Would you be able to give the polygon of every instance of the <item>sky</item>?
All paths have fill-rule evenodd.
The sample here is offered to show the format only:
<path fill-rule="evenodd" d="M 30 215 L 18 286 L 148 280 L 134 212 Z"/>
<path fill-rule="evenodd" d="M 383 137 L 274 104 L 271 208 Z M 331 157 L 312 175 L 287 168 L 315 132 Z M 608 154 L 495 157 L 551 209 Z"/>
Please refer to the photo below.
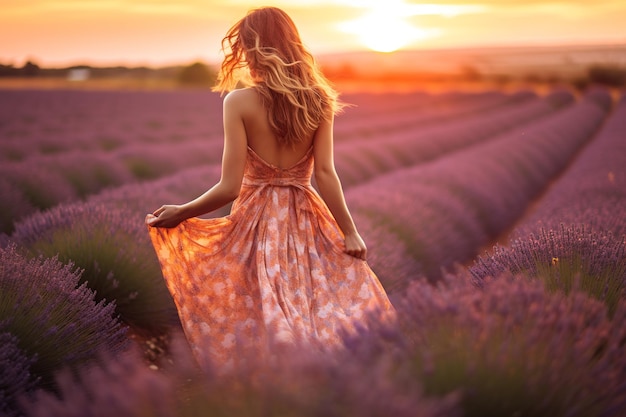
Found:
<path fill-rule="evenodd" d="M 102 65 L 141 65 L 156 66 L 187 63 L 199 60 L 215 63 L 220 61 L 220 42 L 225 32 L 251 8 L 270 5 L 282 8 L 292 17 L 300 31 L 303 41 L 314 54 L 337 53 L 356 50 L 373 50 L 389 52 L 399 49 L 425 49 L 502 46 L 626 44 L 626 0 L 452 0 L 427 3 L 408 0 L 288 0 L 263 1 L 234 0 L 0 0 L 0 64 L 22 65 L 29 59 L 43 66 L 57 66 L 81 64 Z"/>

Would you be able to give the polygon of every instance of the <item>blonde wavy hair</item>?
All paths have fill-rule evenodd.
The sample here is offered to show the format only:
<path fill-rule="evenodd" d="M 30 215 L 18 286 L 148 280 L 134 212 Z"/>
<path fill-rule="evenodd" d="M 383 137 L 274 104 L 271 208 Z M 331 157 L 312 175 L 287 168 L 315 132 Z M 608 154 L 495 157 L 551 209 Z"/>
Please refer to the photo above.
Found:
<path fill-rule="evenodd" d="M 268 112 L 270 126 L 280 144 L 291 145 L 302 141 L 318 128 L 322 120 L 329 119 L 343 108 L 344 104 L 338 100 L 338 94 L 331 86 L 318 67 L 313 56 L 302 44 L 299 33 L 293 21 L 283 10 L 273 7 L 264 7 L 249 11 L 247 15 L 229 29 L 222 41 L 222 49 L 225 55 L 218 76 L 216 85 L 213 90 L 222 93 L 235 89 L 239 82 L 257 89 Z"/>

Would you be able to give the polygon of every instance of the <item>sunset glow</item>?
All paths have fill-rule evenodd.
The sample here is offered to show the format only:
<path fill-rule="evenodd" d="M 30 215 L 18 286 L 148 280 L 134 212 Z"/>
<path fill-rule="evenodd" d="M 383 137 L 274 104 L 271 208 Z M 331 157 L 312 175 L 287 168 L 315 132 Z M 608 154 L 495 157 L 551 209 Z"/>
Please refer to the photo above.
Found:
<path fill-rule="evenodd" d="M 398 2 L 394 2 L 389 4 L 375 6 L 369 13 L 358 19 L 349 21 L 338 25 L 344 32 L 355 34 L 363 45 L 372 50 L 382 52 L 391 52 L 400 49 L 415 40 L 428 37 L 428 32 L 420 29 L 407 22 L 406 4 Z"/>
<path fill-rule="evenodd" d="M 449 18 L 464 14 L 475 13 L 482 13 L 486 11 L 486 6 L 477 6 L 422 4 L 411 4 L 401 0 L 390 0 L 383 2 L 350 2 L 354 5 L 371 3 L 366 14 L 356 19 L 341 23 L 337 26 L 347 33 L 355 34 L 363 45 L 372 50 L 382 52 L 391 52 L 402 48 L 410 44 L 439 36 L 442 31 L 435 28 L 425 29 L 412 24 L 409 20 L 416 16 L 440 16 Z"/>
<path fill-rule="evenodd" d="M 316 54 L 343 52 L 366 49 L 388 52 L 404 49 L 422 49 L 485 46 L 626 43 L 626 26 L 623 21 L 626 11 L 626 1 L 597 0 L 591 8 L 586 0 L 516 0 L 504 2 L 496 0 L 452 0 L 446 3 L 422 3 L 412 0 L 276 0 L 271 2 L 246 0 L 0 0 L 0 38 L 7 40 L 0 49 L 0 63 L 20 65 L 30 59 L 45 65 L 62 65 L 79 63 L 163 65 L 200 59 L 213 62 L 220 59 L 220 41 L 226 30 L 250 9 L 270 4 L 283 8 L 295 21 L 307 46 Z"/>

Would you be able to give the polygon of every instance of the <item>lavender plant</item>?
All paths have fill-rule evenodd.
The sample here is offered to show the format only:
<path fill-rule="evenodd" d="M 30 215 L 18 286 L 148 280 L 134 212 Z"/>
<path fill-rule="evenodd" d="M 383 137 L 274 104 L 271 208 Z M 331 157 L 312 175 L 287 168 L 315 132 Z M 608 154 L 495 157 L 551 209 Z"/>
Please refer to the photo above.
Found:
<path fill-rule="evenodd" d="M 380 361 L 375 368 L 363 368 L 361 363 L 323 354 L 304 347 L 299 350 L 283 348 L 272 362 L 263 362 L 253 359 L 245 365 L 226 373 L 199 373 L 188 349 L 183 347 L 180 336 L 173 344 L 172 364 L 158 372 L 142 365 L 138 352 L 132 351 L 120 358 L 103 361 L 101 365 L 83 371 L 77 380 L 67 373 L 59 374 L 58 383 L 61 388 L 61 398 L 44 393 L 38 393 L 32 401 L 24 405 L 28 417 L 41 417 L 62 415 L 68 417 L 111 416 L 122 415 L 130 417 L 150 415 L 168 417 L 187 417 L 204 415 L 253 417 L 258 416 L 366 416 L 456 417 L 460 415 L 457 405 L 458 397 L 453 395 L 438 399 L 424 397 L 414 381 L 405 380 L 403 385 L 379 378 L 390 365 Z"/>
<path fill-rule="evenodd" d="M 156 334 L 167 331 L 178 319 L 175 306 L 163 281 L 159 265 L 145 229 L 141 215 L 108 205 L 89 203 L 62 205 L 33 216 L 18 224 L 11 238 L 32 256 L 57 256 L 61 262 L 71 262 L 83 270 L 80 280 L 95 292 L 97 300 L 115 301 L 115 309 L 121 320 L 136 330 Z"/>
<path fill-rule="evenodd" d="M 25 259 L 13 245 L 0 250 L 0 332 L 2 340 L 0 361 L 3 365 L 0 369 L 0 391 L 3 397 L 2 402 L 5 408 L 14 406 L 17 396 L 36 387 L 54 389 L 54 373 L 65 366 L 75 370 L 80 366 L 95 360 L 98 353 L 103 350 L 115 353 L 120 351 L 127 345 L 126 330 L 114 316 L 114 305 L 95 301 L 93 292 L 84 285 L 79 285 L 80 273 L 71 265 L 64 265 L 56 259 Z"/>
<path fill-rule="evenodd" d="M 0 179 L 0 233 L 12 233 L 14 226 L 14 221 L 22 217 L 32 213 L 36 210 L 27 200 L 19 189 L 4 179 Z"/>
<path fill-rule="evenodd" d="M 62 177 L 59 172 L 46 170 L 42 166 L 35 164 L 25 164 L 20 162 L 19 164 L 5 164 L 0 167 L 0 177 L 6 180 L 16 188 L 27 202 L 34 207 L 40 209 L 46 209 L 63 202 L 68 202 L 77 198 L 75 191 Z M 4 198 L 10 198 L 10 196 L 1 196 Z"/>
<path fill-rule="evenodd" d="M 35 362 L 35 358 L 29 358 L 18 346 L 18 339 L 9 332 L 0 333 L 0 415 L 8 417 L 17 417 L 19 414 L 19 409 L 16 401 L 19 396 L 35 388 L 38 381 L 38 378 L 30 373 L 30 367 Z"/>
<path fill-rule="evenodd" d="M 613 102 L 612 98 L 606 88 L 596 86 L 591 88 L 586 92 L 585 97 L 588 100 L 594 103 L 602 108 L 607 111 L 611 109 Z"/>
<path fill-rule="evenodd" d="M 505 271 L 513 273 L 523 273 L 530 277 L 538 278 L 551 290 L 561 290 L 568 294 L 573 288 L 578 288 L 605 303 L 611 315 L 615 313 L 619 303 L 623 301 L 626 295 L 626 247 L 622 239 L 616 239 L 611 233 L 601 233 L 589 231 L 583 226 L 562 226 L 558 230 L 541 230 L 537 235 L 533 234 L 512 241 L 509 246 L 496 246 L 491 254 L 479 257 L 469 269 L 475 279 L 481 280 L 498 275 Z"/>
<path fill-rule="evenodd" d="M 508 130 L 553 113 L 557 107 L 547 99 L 541 99 L 532 95 L 528 95 L 482 115 L 473 114 L 467 117 L 461 117 L 449 123 L 412 129 L 404 128 L 381 132 L 378 140 L 367 140 L 356 147 L 350 141 L 339 143 L 336 149 L 337 170 L 342 179 L 342 183 L 348 188 L 359 183 L 364 182 L 386 172 L 427 162 L 452 152 L 485 142 Z"/>
<path fill-rule="evenodd" d="M 136 417 L 145 416 L 164 417 L 177 416 L 174 412 L 178 393 L 174 384 L 174 379 L 146 366 L 139 352 L 133 348 L 121 355 L 114 356 L 101 354 L 98 364 L 82 368 L 77 374 L 65 368 L 57 373 L 55 380 L 58 391 L 58 395 L 42 389 L 30 395 L 20 397 L 20 404 L 25 416 L 50 417 L 102 417 L 115 416 Z"/>
<path fill-rule="evenodd" d="M 109 153 L 97 152 L 70 151 L 48 157 L 31 157 L 22 163 L 28 166 L 39 165 L 49 171 L 58 172 L 71 187 L 80 199 L 108 187 L 119 186 L 134 179 L 130 172 L 123 166 L 122 162 Z"/>
<path fill-rule="evenodd" d="M 616 310 L 614 320 L 608 319 L 604 305 L 576 289 L 568 296 L 547 291 L 541 283 L 521 275 L 504 275 L 486 283 L 480 288 L 475 287 L 469 274 L 461 272 L 453 276 L 448 276 L 436 286 L 423 281 L 414 281 L 398 310 L 398 327 L 379 325 L 363 337 L 350 340 L 347 345 L 355 358 L 368 367 L 390 356 L 394 358 L 393 371 L 379 378 L 403 379 L 409 376 L 422 384 L 426 395 L 441 395 L 456 392 L 461 394 L 460 404 L 464 416 L 496 417 L 505 416 L 620 416 L 625 404 L 626 360 L 622 352 L 626 333 L 623 324 L 626 312 L 625 304 L 621 303 Z"/>
<path fill-rule="evenodd" d="M 190 167 L 212 164 L 220 164 L 222 154 L 223 142 L 216 137 L 212 140 L 189 138 L 182 143 L 173 144 L 167 143 L 153 145 L 147 148 L 140 144 L 126 146 L 114 152 L 114 158 L 127 166 L 128 170 L 138 179 L 144 180 L 162 177 Z"/>
<path fill-rule="evenodd" d="M 219 180 L 221 173 L 221 165 L 210 165 L 201 167 L 195 167 L 183 170 L 171 175 L 154 180 L 137 183 L 132 183 L 111 189 L 105 190 L 89 198 L 86 203 L 120 209 L 135 213 L 139 224 L 146 212 L 151 212 L 165 202 L 181 202 L 190 200 L 205 192 L 209 186 Z M 215 216 L 228 214 L 229 208 L 223 208 L 209 214 L 209 216 Z"/>

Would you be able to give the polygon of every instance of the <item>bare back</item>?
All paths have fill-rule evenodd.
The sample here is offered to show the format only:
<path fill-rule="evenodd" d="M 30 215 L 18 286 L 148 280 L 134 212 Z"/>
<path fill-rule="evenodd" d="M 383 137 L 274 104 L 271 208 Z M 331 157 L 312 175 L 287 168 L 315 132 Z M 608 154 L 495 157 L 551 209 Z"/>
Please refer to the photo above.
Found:
<path fill-rule="evenodd" d="M 244 89 L 237 90 L 237 94 L 241 95 L 243 100 L 238 101 L 245 103 L 241 111 L 246 133 L 248 146 L 254 150 L 262 159 L 271 164 L 280 168 L 290 168 L 299 161 L 313 144 L 314 131 L 304 140 L 293 147 L 289 146 L 280 145 L 275 135 L 272 131 L 269 124 L 267 110 L 263 105 L 260 97 L 253 87 Z"/>

